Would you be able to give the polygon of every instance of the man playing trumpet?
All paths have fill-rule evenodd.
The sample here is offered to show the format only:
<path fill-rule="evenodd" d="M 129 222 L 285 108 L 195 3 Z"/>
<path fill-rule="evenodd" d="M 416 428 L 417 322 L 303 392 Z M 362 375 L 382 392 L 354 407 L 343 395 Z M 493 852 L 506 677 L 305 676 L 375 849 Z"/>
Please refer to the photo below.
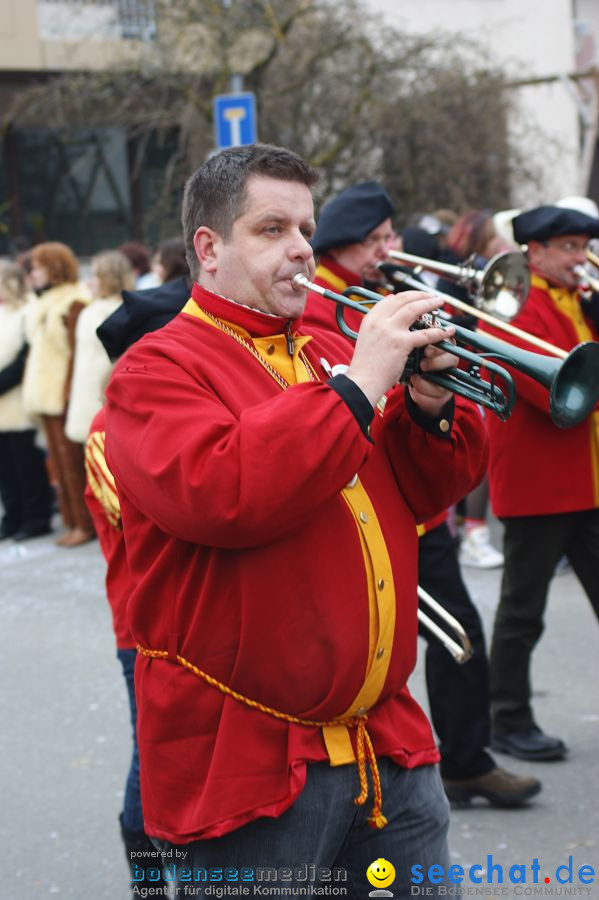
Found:
<path fill-rule="evenodd" d="M 410 326 L 437 303 L 417 291 L 387 298 L 366 318 L 355 349 L 333 331 L 302 326 L 306 292 L 293 286 L 294 274 L 313 275 L 313 170 L 292 152 L 263 144 L 226 150 L 210 158 L 187 182 L 182 213 L 187 254 L 196 281 L 186 308 L 166 327 L 139 341 L 118 364 L 107 391 L 106 457 L 116 481 L 133 584 L 127 619 L 138 645 L 137 671 L 138 729 L 145 828 L 175 860 L 174 847 L 183 844 L 187 869 L 284 867 L 290 887 L 301 866 L 345 870 L 350 897 L 360 897 L 367 888 L 365 871 L 376 857 L 392 860 L 398 874 L 394 896 L 409 897 L 411 865 L 447 864 L 447 806 L 435 766 L 438 756 L 428 721 L 405 687 L 416 655 L 416 523 L 450 504 L 481 478 L 486 464 L 486 437 L 477 409 L 416 375 L 408 388 L 395 386 L 413 347 L 425 347 L 425 370 L 454 365 L 455 357 L 428 346 L 447 335 L 440 329 L 412 331 Z M 377 399 L 392 390 L 383 415 L 376 408 Z M 349 366 L 344 374 L 329 374 L 334 365 Z"/>

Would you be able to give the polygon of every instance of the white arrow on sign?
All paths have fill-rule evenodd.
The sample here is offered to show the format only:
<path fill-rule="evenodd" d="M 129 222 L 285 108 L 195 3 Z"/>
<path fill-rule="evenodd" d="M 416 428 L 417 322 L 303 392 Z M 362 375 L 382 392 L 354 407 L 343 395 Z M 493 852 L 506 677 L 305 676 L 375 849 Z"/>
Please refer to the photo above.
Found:
<path fill-rule="evenodd" d="M 231 146 L 240 146 L 242 142 L 241 139 L 241 121 L 246 117 L 246 110 L 242 107 L 231 107 L 224 110 L 223 117 L 228 121 L 231 132 Z"/>

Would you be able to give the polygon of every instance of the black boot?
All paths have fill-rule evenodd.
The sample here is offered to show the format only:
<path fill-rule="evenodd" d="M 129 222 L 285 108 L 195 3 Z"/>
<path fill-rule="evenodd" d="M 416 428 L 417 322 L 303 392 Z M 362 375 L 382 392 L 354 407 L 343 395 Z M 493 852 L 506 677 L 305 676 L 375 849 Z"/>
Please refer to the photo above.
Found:
<path fill-rule="evenodd" d="M 162 873 L 162 861 L 158 852 L 148 836 L 143 832 L 132 831 L 123 825 L 122 813 L 119 817 L 120 829 L 125 851 L 132 888 L 136 885 L 140 887 L 165 888 L 167 884 L 162 875 L 158 881 L 153 879 L 151 881 L 141 877 L 141 869 L 144 873 L 148 869 L 159 869 Z M 134 873 L 140 876 L 134 880 Z"/>

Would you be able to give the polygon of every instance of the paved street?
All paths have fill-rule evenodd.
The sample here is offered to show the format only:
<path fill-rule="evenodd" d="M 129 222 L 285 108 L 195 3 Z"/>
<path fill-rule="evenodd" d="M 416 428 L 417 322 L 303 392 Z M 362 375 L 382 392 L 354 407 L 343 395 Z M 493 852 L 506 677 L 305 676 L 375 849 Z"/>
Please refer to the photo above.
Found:
<path fill-rule="evenodd" d="M 6 870 L 0 900 L 34 900 L 52 895 L 59 900 L 128 900 L 127 875 L 117 822 L 129 752 L 129 726 L 124 684 L 116 657 L 108 607 L 103 593 L 103 562 L 96 542 L 74 549 L 56 548 L 51 537 L 22 544 L 0 543 L 2 651 L 0 666 L 3 723 L 0 731 L 2 819 L 1 834 Z M 479 862 L 486 868 L 488 855 L 504 868 L 504 897 L 525 896 L 534 889 L 513 886 L 508 879 L 509 866 L 526 865 L 530 886 L 532 858 L 540 859 L 540 882 L 551 876 L 550 890 L 556 886 L 555 869 L 572 858 L 575 895 L 599 897 L 599 703 L 599 628 L 573 574 L 565 573 L 554 580 L 545 636 L 534 658 L 535 709 L 544 729 L 563 738 L 571 748 L 569 761 L 534 765 L 501 759 L 513 771 L 534 773 L 543 779 L 544 791 L 526 811 L 491 810 L 485 803 L 453 813 L 451 832 L 452 861 L 466 868 Z M 489 630 L 497 597 L 500 572 L 466 571 L 468 582 Z M 576 875 L 582 865 L 591 865 L 598 875 L 584 892 Z M 411 685 L 417 696 L 425 703 L 421 663 Z M 462 888 L 473 886 L 466 877 Z"/>

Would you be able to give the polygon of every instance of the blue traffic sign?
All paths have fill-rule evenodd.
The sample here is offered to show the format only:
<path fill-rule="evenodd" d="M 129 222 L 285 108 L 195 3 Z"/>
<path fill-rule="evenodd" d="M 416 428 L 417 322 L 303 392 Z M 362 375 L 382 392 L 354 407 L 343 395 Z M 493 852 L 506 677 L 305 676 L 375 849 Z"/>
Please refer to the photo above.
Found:
<path fill-rule="evenodd" d="M 251 92 L 242 92 L 244 93 L 216 95 L 213 99 L 213 111 L 215 131 L 215 143 L 218 150 L 257 142 L 257 128 L 255 94 Z"/>

